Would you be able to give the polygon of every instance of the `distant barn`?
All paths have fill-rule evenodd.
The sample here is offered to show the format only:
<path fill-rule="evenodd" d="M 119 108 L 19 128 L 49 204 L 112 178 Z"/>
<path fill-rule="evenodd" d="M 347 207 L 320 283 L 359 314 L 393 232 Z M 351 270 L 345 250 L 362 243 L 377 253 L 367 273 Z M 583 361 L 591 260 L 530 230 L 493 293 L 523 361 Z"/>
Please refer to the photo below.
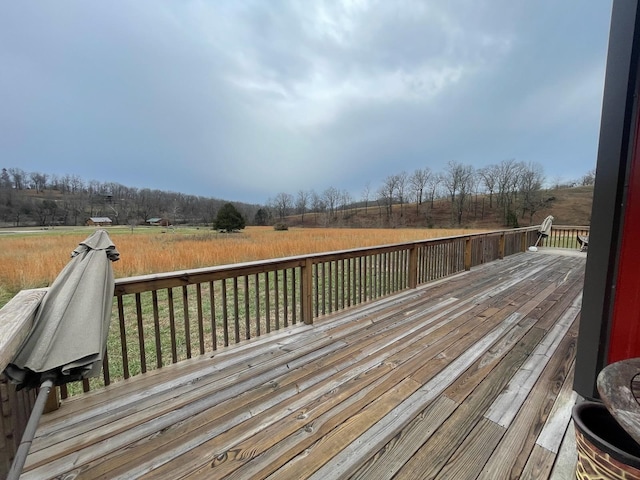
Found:
<path fill-rule="evenodd" d="M 112 224 L 112 220 L 108 217 L 91 217 L 87 220 L 86 225 L 91 226 L 111 226 Z"/>
<path fill-rule="evenodd" d="M 168 219 L 159 217 L 155 217 L 147 220 L 146 221 L 149 225 L 158 226 L 165 226 L 165 227 L 170 225 L 170 221 Z"/>

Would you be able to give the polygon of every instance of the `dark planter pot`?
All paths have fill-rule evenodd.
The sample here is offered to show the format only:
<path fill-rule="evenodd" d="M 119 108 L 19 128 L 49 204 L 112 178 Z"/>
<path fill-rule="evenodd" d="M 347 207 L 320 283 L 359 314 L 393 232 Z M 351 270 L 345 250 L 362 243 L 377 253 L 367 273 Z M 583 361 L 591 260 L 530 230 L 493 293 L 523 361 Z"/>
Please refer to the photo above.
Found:
<path fill-rule="evenodd" d="M 583 402 L 574 407 L 572 415 L 576 429 L 576 436 L 578 456 L 578 461 L 576 469 L 576 478 L 581 480 L 586 479 L 635 479 L 640 480 L 640 446 L 624 430 L 612 416 L 604 405 L 596 402 Z"/>

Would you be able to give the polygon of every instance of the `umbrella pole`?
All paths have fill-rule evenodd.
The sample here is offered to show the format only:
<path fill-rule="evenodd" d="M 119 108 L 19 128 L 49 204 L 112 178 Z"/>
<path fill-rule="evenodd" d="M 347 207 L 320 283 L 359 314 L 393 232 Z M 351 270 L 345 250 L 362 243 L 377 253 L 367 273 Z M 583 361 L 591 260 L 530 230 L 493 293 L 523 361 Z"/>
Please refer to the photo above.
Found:
<path fill-rule="evenodd" d="M 537 239 L 534 246 L 538 247 L 537 246 L 539 242 L 542 237 L 542 235 L 540 234 Z"/>
<path fill-rule="evenodd" d="M 17 480 L 21 474 L 28 454 L 48 396 L 53 386 L 53 381 L 49 379 L 44 381 L 41 385 L 35 404 L 22 437 L 21 442 L 15 456 L 10 470 L 6 480 Z"/>
<path fill-rule="evenodd" d="M 538 246 L 538 242 L 539 243 L 542 236 L 541 234 L 538 234 L 538 238 L 536 239 L 536 243 L 535 243 L 528 248 L 530 249 L 534 249 L 530 251 L 535 251 Z"/>

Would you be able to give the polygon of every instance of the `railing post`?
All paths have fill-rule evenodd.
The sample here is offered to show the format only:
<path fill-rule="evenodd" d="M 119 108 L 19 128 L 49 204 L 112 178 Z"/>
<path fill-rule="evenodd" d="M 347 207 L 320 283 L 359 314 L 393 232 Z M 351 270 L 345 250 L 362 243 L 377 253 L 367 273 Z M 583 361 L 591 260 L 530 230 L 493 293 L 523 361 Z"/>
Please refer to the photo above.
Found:
<path fill-rule="evenodd" d="M 500 259 L 504 259 L 505 253 L 505 234 L 503 231 L 500 235 L 499 241 L 499 245 L 498 258 Z"/>
<path fill-rule="evenodd" d="M 527 242 L 529 235 L 529 230 L 522 232 L 521 241 L 521 245 L 520 252 L 524 252 L 527 251 Z"/>
<path fill-rule="evenodd" d="M 0 478 L 6 478 L 12 459 L 17 451 L 35 401 L 34 390 L 25 389 L 17 391 L 15 385 L 11 384 L 6 376 L 2 373 L 15 356 L 23 340 L 27 337 L 42 299 L 46 292 L 45 288 L 19 291 L 0 311 L 0 411 L 2 415 L 0 422 Z"/>
<path fill-rule="evenodd" d="M 313 324 L 313 305 L 312 301 L 313 279 L 313 260 L 308 256 L 302 269 L 301 279 L 302 283 L 302 315 L 304 323 L 309 325 Z"/>
<path fill-rule="evenodd" d="M 409 250 L 409 273 L 408 271 L 409 276 L 408 280 L 409 288 L 413 289 L 417 288 L 418 268 L 418 249 L 416 245 L 412 245 Z"/>
<path fill-rule="evenodd" d="M 465 271 L 469 271 L 471 269 L 472 257 L 472 244 L 471 237 L 467 237 L 465 240 L 465 244 L 464 265 Z"/>

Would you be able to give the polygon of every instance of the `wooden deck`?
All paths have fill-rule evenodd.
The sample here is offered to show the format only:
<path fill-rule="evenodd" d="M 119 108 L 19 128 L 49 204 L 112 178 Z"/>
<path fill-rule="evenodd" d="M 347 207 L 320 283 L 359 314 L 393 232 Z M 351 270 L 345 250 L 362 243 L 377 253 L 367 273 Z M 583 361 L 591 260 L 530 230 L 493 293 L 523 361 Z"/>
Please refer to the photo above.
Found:
<path fill-rule="evenodd" d="M 139 376 L 66 402 L 60 410 L 43 417 L 22 478 L 30 479 L 59 478 L 226 478 L 323 479 L 337 478 L 388 479 L 445 478 L 449 479 L 570 478 L 575 460 L 569 411 L 575 402 L 572 383 L 585 257 L 535 253 L 517 254 L 439 282 L 318 320 L 313 326 L 299 325 L 226 349 Z"/>

